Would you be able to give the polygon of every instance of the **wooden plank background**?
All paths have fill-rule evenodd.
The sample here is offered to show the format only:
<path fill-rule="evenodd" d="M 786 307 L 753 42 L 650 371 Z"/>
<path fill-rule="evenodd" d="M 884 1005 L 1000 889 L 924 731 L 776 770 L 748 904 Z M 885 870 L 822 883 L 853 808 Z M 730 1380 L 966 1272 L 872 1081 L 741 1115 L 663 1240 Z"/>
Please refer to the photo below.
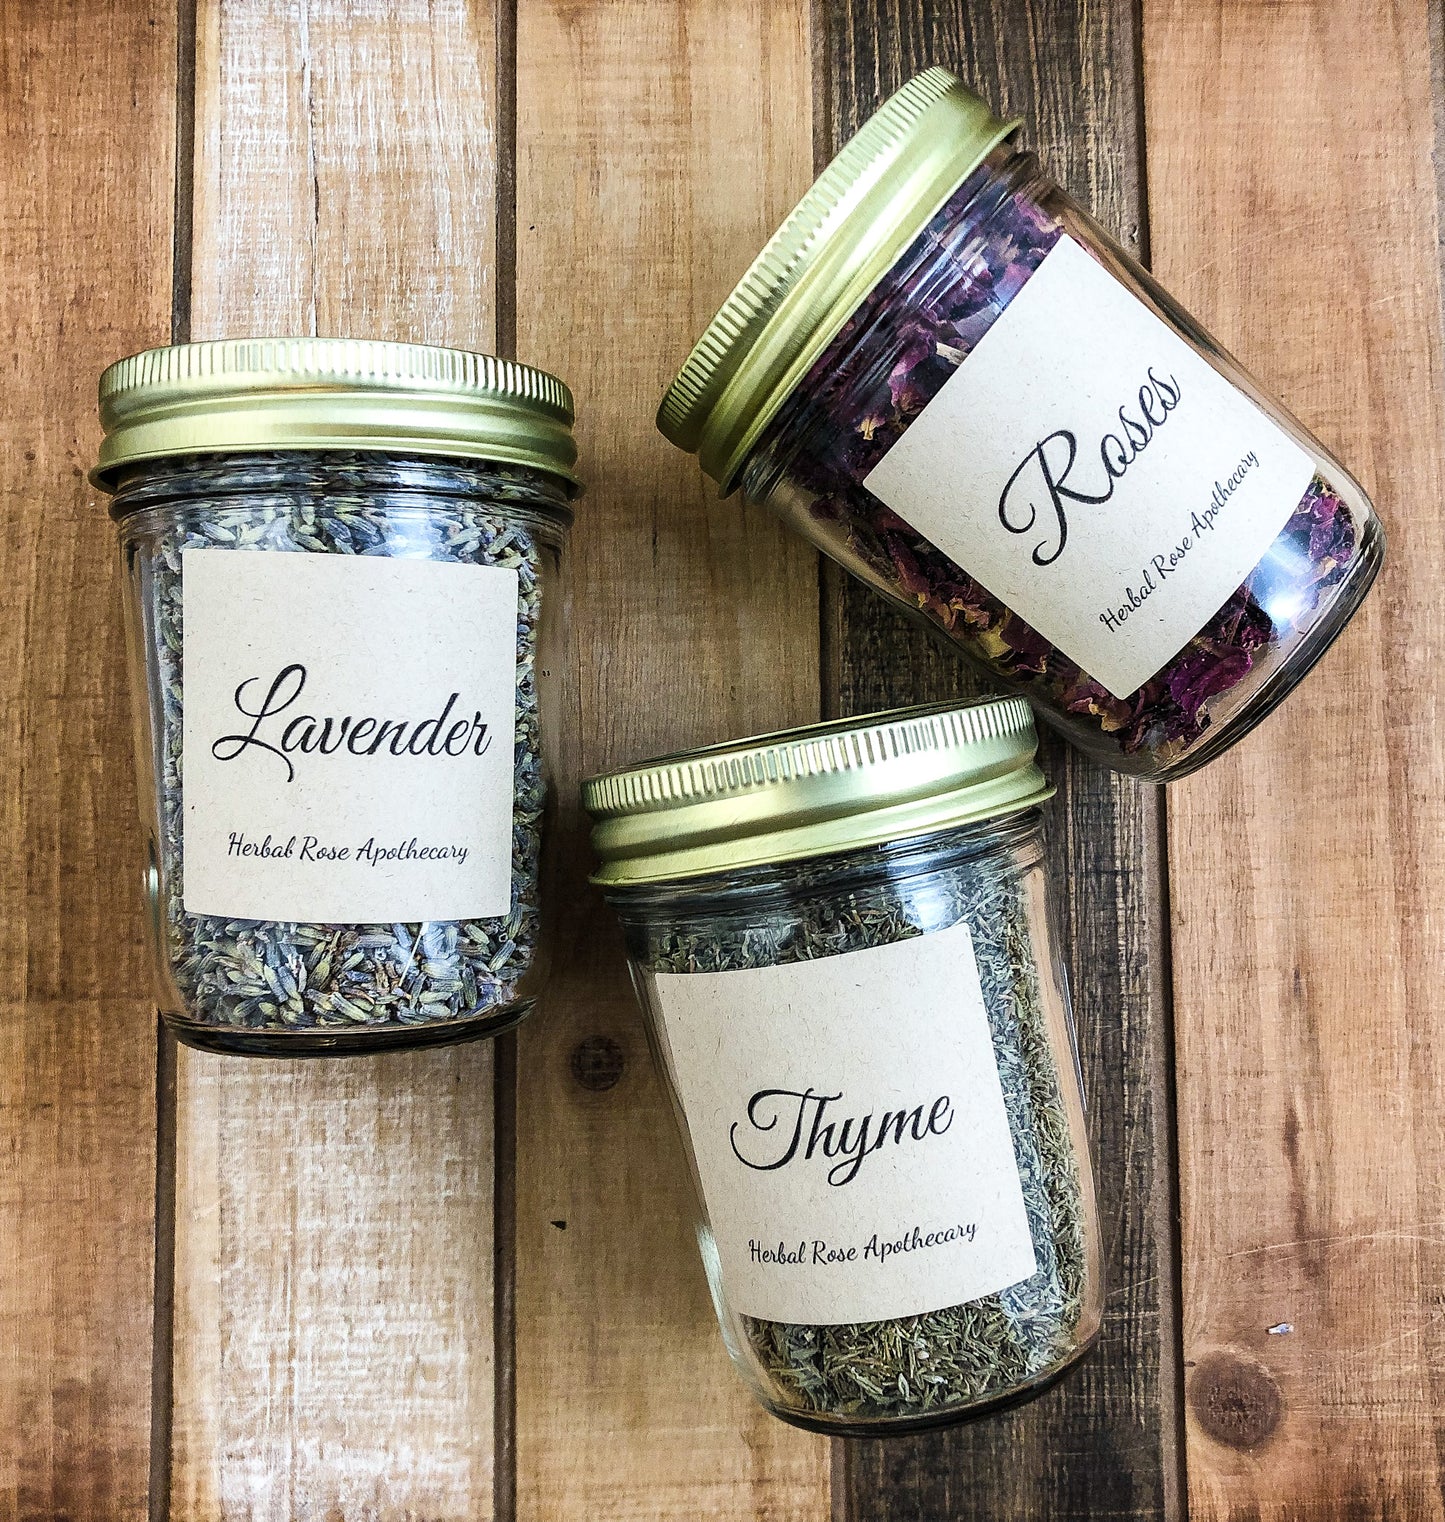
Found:
<path fill-rule="evenodd" d="M 426 1519 L 1178 1519 L 1346 1522 L 1445 1517 L 1445 1071 L 1433 1009 L 1444 962 L 1441 706 L 1445 556 L 1438 173 L 1441 15 L 1424 0 L 681 0 L 181 0 L 0 0 L 0 304 L 7 341 L 0 411 L 0 1091 L 0 1522 Z M 948 62 L 1010 112 L 1058 175 L 1358 471 L 1393 536 L 1382 584 L 1327 664 L 1260 733 L 1164 798 L 1048 747 L 1061 795 L 1049 822 L 1085 1055 L 1111 1278 L 1105 1335 L 1091 1362 L 1039 1401 L 984 1423 L 898 1442 L 829 1444 L 763 1416 L 728 1369 L 686 1222 L 686 1183 L 606 912 L 591 889 L 574 785 L 585 772 L 664 748 L 967 689 L 957 668 L 765 517 L 713 499 L 692 463 L 653 433 L 650 415 L 672 365 L 822 160 L 910 72 Z M 200 1056 L 157 1042 L 136 887 L 136 831 L 111 525 L 82 475 L 94 455 L 93 381 L 106 360 L 151 342 L 275 329 L 395 336 L 497 350 L 556 370 L 574 386 L 587 482 L 569 557 L 574 620 L 563 768 L 564 926 L 551 995 L 518 1037 L 457 1051 L 302 1065 Z"/>
<path fill-rule="evenodd" d="M 431 1522 L 486 1522 L 493 1492 L 492 1048 L 484 1044 L 347 1062 L 247 1062 L 181 1050 L 177 1076 L 170 1514 L 175 1519 L 424 1516 Z M 484 349 L 496 346 L 496 21 L 486 4 L 408 0 L 368 9 L 322 0 L 207 0 L 197 8 L 189 334 L 196 339 L 249 332 L 370 333 Z"/>
<path fill-rule="evenodd" d="M 1169 1153 L 1168 1042 L 1161 858 L 1162 796 L 1089 764 L 1050 738 L 1043 761 L 1061 792 L 1050 812 L 1047 847 L 1057 872 L 1065 942 L 1079 1025 L 1106 1252 L 1107 1306 L 1100 1344 L 1083 1368 L 1035 1401 L 983 1423 L 901 1440 L 849 1443 L 843 1453 L 839 1507 L 849 1519 L 995 1518 L 1118 1515 L 1148 1519 L 1178 1515 L 1180 1397 L 1173 1323 L 1176 1270 Z M 819 157 L 826 160 L 892 90 L 933 61 L 948 59 L 1003 111 L 1028 119 L 1027 138 L 1066 186 L 1137 250 L 1142 240 L 1136 21 L 1128 9 L 1092 0 L 1029 0 L 1015 4 L 853 1 L 829 5 L 821 55 L 831 104 Z M 825 699 L 831 711 L 850 713 L 948 698 L 966 685 L 957 663 L 856 582 L 830 568 L 826 615 L 831 647 Z"/>
<path fill-rule="evenodd" d="M 1146 119 L 1155 266 L 1162 279 L 1342 455 L 1379 503 L 1393 543 L 1380 587 L 1326 664 L 1266 728 L 1222 761 L 1169 794 L 1181 1171 L 1190 1508 L 1192 1517 L 1445 1517 L 1442 1411 L 1445 1389 L 1445 1053 L 1433 1028 L 1445 951 L 1445 750 L 1442 746 L 1445 556 L 1438 224 L 1428 18 L 1424 5 L 1341 0 L 1324 7 L 1195 6 L 1180 0 L 1145 4 Z"/>
<path fill-rule="evenodd" d="M 119 353 L 166 337 L 170 320 L 176 41 L 175 18 L 116 0 L 80 8 L 6 0 L 0 7 L 0 344 L 0 597 L 0 739 L 5 779 L 0 792 L 0 1518 L 137 1518 L 146 1512 L 150 1447 L 157 1042 L 142 919 L 132 754 L 110 523 L 83 476 L 94 458 L 94 371 Z"/>
<path fill-rule="evenodd" d="M 674 366 L 760 245 L 812 179 L 808 11 L 802 0 L 640 0 L 621 6 L 540 1 L 519 7 L 517 34 L 516 356 L 563 373 L 575 390 L 588 485 L 570 547 L 576 704 L 559 773 L 565 837 L 565 931 L 545 1015 L 518 1032 L 516 1271 L 516 1503 L 519 1517 L 827 1519 L 827 1445 L 768 1418 L 734 1377 L 717 1333 L 688 1213 L 688 1180 L 670 1112 L 654 1077 L 611 914 L 584 882 L 591 860 L 576 794 L 581 777 L 629 759 L 808 720 L 818 713 L 817 557 L 768 516 L 719 506 L 694 465 L 651 428 L 651 414 Z M 585 1043 L 612 1060 L 573 1060 Z"/>

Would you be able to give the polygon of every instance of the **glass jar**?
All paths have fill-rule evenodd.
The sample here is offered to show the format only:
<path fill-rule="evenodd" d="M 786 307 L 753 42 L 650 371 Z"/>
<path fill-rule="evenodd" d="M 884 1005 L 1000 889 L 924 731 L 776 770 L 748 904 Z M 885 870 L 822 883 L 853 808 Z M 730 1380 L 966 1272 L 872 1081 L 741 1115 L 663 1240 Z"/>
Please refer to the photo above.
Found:
<path fill-rule="evenodd" d="M 657 422 L 728 491 L 767 505 L 890 601 L 939 632 L 988 676 L 1029 698 L 1043 718 L 1085 752 L 1117 769 L 1162 782 L 1187 774 L 1243 736 L 1280 702 L 1336 638 L 1368 590 L 1383 558 L 1383 532 L 1364 492 L 1345 470 L 1010 139 L 1018 123 L 1001 123 L 946 70 L 930 69 L 894 95 L 842 150 L 739 284 L 668 391 Z"/>
<path fill-rule="evenodd" d="M 1100 1247 L 1078 1063 L 1067 988 L 1041 858 L 1038 804 L 1053 793 L 1034 761 L 1036 737 L 1027 704 L 1007 698 L 879 715 L 716 747 L 591 780 L 584 790 L 601 866 L 595 878 L 620 917 L 656 1063 L 673 1102 L 697 1190 L 699 1246 L 725 1342 L 737 1368 L 766 1409 L 796 1425 L 837 1434 L 869 1435 L 946 1424 L 1031 1395 L 1075 1361 L 1097 1336 L 1102 1306 Z"/>
<path fill-rule="evenodd" d="M 182 1041 L 210 1050 L 287 1056 L 356 1053 L 485 1037 L 514 1025 L 531 1008 L 548 970 L 542 896 L 563 601 L 555 584 L 574 491 L 571 396 L 553 377 L 489 357 L 401 344 L 282 339 L 190 345 L 141 354 L 110 368 L 101 380 L 102 456 L 92 479 L 111 495 L 123 552 L 142 815 L 162 1014 Z"/>

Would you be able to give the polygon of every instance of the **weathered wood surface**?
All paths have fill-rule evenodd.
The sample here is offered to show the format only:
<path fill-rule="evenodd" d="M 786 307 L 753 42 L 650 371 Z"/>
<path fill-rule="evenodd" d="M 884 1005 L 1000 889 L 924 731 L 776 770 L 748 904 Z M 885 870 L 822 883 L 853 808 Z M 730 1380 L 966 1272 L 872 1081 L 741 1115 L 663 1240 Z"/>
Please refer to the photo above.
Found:
<path fill-rule="evenodd" d="M 187 1522 L 405 1517 L 476 1522 L 493 1514 L 492 1048 L 485 1044 L 442 1052 L 337 1061 L 276 1063 L 181 1052 L 177 1080 L 175 1282 L 170 1517 Z M 197 338 L 267 331 L 386 336 L 488 349 L 494 346 L 497 153 L 495 20 L 488 4 L 454 0 L 362 7 L 325 0 L 202 0 L 197 18 L 190 335 Z"/>
<path fill-rule="evenodd" d="M 1049 739 L 1043 763 L 1060 790 L 1048 813 L 1048 837 L 1079 1027 L 1106 1249 L 1107 1311 L 1099 1346 L 1079 1371 L 1031 1404 L 981 1423 L 899 1441 L 846 1444 L 840 1509 L 857 1522 L 924 1517 L 971 1519 L 1179 1517 L 1178 1380 L 1174 1319 L 1175 1250 L 1170 1159 L 1169 1039 L 1162 900 L 1162 802 L 1158 794 L 1111 775 Z M 819 156 L 826 159 L 894 88 L 929 64 L 953 66 L 1003 112 L 1026 117 L 1025 138 L 1055 175 L 1130 246 L 1142 244 L 1137 36 L 1131 10 L 1099 0 L 889 4 L 838 0 L 823 6 L 827 24 L 821 56 L 831 104 Z M 835 571 L 828 576 L 829 699 L 842 714 L 951 697 L 979 688 L 960 664 L 860 586 Z"/>
<path fill-rule="evenodd" d="M 558 781 L 564 821 L 563 931 L 553 987 L 542 1015 L 519 1033 L 516 1248 L 517 1501 L 522 1519 L 767 1518 L 822 1522 L 829 1512 L 827 1445 L 763 1415 L 732 1373 L 717 1333 L 693 1236 L 683 1151 L 653 1073 L 611 915 L 584 881 L 591 860 L 576 794 L 581 776 L 634 758 L 817 717 L 818 703 L 817 559 L 771 519 L 717 501 L 691 461 L 656 435 L 651 416 L 675 363 L 811 176 L 808 23 L 803 0 L 646 0 L 626 6 L 534 2 L 518 11 L 517 356 L 560 372 L 576 390 L 587 495 L 580 503 L 570 551 L 574 629 L 569 657 L 579 686 Z M 584 1042 L 597 1059 L 573 1062 Z"/>
<path fill-rule="evenodd" d="M 544 0 L 198 0 L 197 6 L 0 0 L 0 301 L 9 355 L 0 403 L 0 1151 L 0 1522 L 144 1517 L 192 1522 L 432 1519 L 1182 1519 L 1272 1522 L 1442 1518 L 1445 1087 L 1433 1016 L 1441 947 L 1442 421 L 1436 124 L 1441 114 L 1441 18 L 1435 0 L 1140 0 L 636 0 L 627 6 Z M 1009 111 L 1060 177 L 1360 472 L 1394 534 L 1390 567 L 1358 624 L 1288 706 L 1234 755 L 1170 792 L 1166 895 L 1162 799 L 1047 748 L 1061 794 L 1050 820 L 1092 1106 L 1112 1288 L 1105 1338 L 1090 1364 L 1031 1406 L 949 1434 L 834 1448 L 764 1417 L 726 1366 L 691 1237 L 681 1154 L 650 1069 L 609 916 L 591 889 L 574 784 L 586 771 L 676 745 L 965 690 L 961 673 L 866 594 L 828 572 L 771 522 L 722 504 L 650 425 L 668 370 L 822 159 L 897 82 L 932 62 L 952 63 Z M 135 876 L 137 841 L 110 525 L 80 474 L 94 455 L 93 382 L 104 362 L 170 332 L 174 164 L 179 157 L 177 330 L 377 333 L 515 352 L 574 383 L 588 484 L 570 554 L 575 609 L 565 753 L 563 926 L 553 996 L 515 1046 L 300 1066 L 157 1052 Z M 1183 1234 L 1175 1244 L 1169 975 L 1172 958 Z"/>
<path fill-rule="evenodd" d="M 141 869 L 114 540 L 102 498 L 83 479 L 96 447 L 95 375 L 115 355 L 164 336 L 169 328 L 175 55 L 174 17 L 119 0 L 77 8 L 10 1 L 0 5 L 0 693 L 0 1337 L 0 1520 L 31 1522 L 67 1517 L 135 1522 L 146 1515 L 150 1446 L 156 1030 L 139 890 Z"/>
<path fill-rule="evenodd" d="M 1445 751 L 1441 751 L 1445 562 L 1440 445 L 1445 437 L 1429 25 L 1425 0 L 1342 0 L 1294 6 L 1147 0 L 1144 45 L 1153 254 L 1159 276 L 1359 473 L 1393 535 L 1389 562 L 1371 602 L 1318 671 L 1254 737 L 1170 795 L 1171 885 L 1180 1131 L 1190 1515 L 1194 1518 L 1348 1519 L 1445 1516 L 1445 1226 L 1445 1065 L 1437 1013 L 1445 947 Z"/>

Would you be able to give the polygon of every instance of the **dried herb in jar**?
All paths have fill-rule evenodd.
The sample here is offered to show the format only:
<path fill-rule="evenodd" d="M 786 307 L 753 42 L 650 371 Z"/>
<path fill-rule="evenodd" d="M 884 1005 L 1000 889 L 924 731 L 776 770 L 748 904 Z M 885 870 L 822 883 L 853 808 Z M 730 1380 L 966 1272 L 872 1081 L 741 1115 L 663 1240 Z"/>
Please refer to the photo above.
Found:
<path fill-rule="evenodd" d="M 1301 681 L 1354 616 L 1384 559 L 1384 531 L 1364 491 L 1332 454 L 1217 345 L 1058 184 L 987 103 L 944 68 L 931 68 L 904 84 L 843 145 L 734 287 L 663 395 L 657 425 L 724 490 L 771 511 L 1037 711 L 1080 750 L 1114 769 L 1162 783 L 1187 775 L 1251 732 Z"/>
<path fill-rule="evenodd" d="M 838 898 L 821 890 L 831 868 L 799 863 L 785 869 L 771 913 L 759 900 L 738 915 L 692 916 L 672 928 L 629 922 L 630 952 L 642 968 L 661 973 L 710 973 L 809 961 L 913 939 L 964 922 L 970 929 L 1037 1266 L 1031 1278 L 982 1299 L 900 1319 L 850 1324 L 804 1325 L 741 1317 L 747 1337 L 782 1409 L 858 1421 L 922 1418 L 1008 1396 L 1049 1375 L 1076 1352 L 1087 1270 L 1086 1208 L 1079 1167 L 1050 1036 L 1020 882 L 1012 865 L 977 856 L 929 874 L 925 887 L 899 879 Z"/>
<path fill-rule="evenodd" d="M 1353 565 L 1360 547 L 1360 528 L 1343 498 L 1318 473 L 1262 561 L 1186 646 L 1136 691 L 1123 699 L 1112 694 L 860 484 L 971 354 L 1064 234 L 1063 224 L 1022 187 L 1002 193 L 990 165 L 965 180 L 908 252 L 872 291 L 812 367 L 768 430 L 774 439 L 799 431 L 807 446 L 791 450 L 789 468 L 811 499 L 808 509 L 828 537 L 839 537 L 845 559 L 866 564 L 899 598 L 969 645 L 989 668 L 1025 693 L 1090 723 L 1127 757 L 1146 751 L 1166 756 L 1197 741 L 1210 724 L 1210 702 L 1258 675 L 1296 643 Z M 889 333 L 893 363 L 879 366 L 877 350 L 859 336 Z M 986 218 L 986 234 L 959 238 Z M 991 194 L 999 197 L 984 214 L 977 209 Z"/>
<path fill-rule="evenodd" d="M 539 864 L 545 795 L 537 692 L 538 638 L 545 547 L 531 511 L 542 505 L 531 473 L 503 468 L 465 468 L 466 497 L 438 494 L 422 499 L 376 489 L 384 462 L 374 455 L 348 460 L 334 453 L 319 461 L 309 485 L 286 466 L 284 487 L 274 466 L 254 457 L 215 464 L 207 490 L 247 493 L 245 506 L 215 501 L 157 534 L 152 552 L 157 613 L 155 658 L 163 700 L 162 847 L 170 864 L 162 909 L 169 964 L 192 1022 L 242 1030 L 330 1031 L 440 1025 L 511 1005 L 536 958 L 539 929 Z M 510 909 L 504 917 L 427 923 L 327 924 L 245 920 L 190 913 L 184 908 L 184 617 L 182 553 L 194 548 L 270 553 L 405 557 L 512 569 L 517 573 L 515 753 Z M 445 464 L 422 465 L 424 488 L 454 487 Z M 395 488 L 419 485 L 399 466 Z M 347 490 L 348 468 L 367 475 Z"/>
<path fill-rule="evenodd" d="M 141 812 L 161 1016 L 183 1042 L 214 1051 L 287 1056 L 356 1054 L 488 1037 L 522 1020 L 545 984 L 548 945 L 540 912 L 548 783 L 544 744 L 567 608 L 554 587 L 577 493 L 572 397 L 558 377 L 492 355 L 377 339 L 277 335 L 173 345 L 121 358 L 100 377 L 101 449 L 90 479 L 110 497 L 123 558 Z"/>

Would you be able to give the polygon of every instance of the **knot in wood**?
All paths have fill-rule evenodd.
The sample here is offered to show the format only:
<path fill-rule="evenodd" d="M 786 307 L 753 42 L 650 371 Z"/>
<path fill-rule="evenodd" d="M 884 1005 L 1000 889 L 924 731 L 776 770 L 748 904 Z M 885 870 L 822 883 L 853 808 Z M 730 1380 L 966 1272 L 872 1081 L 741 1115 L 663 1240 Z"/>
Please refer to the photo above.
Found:
<path fill-rule="evenodd" d="M 603 1035 L 594 1035 L 583 1039 L 573 1050 L 569 1059 L 572 1076 L 579 1086 L 589 1091 L 598 1092 L 610 1089 L 620 1080 L 625 1066 L 625 1055 L 621 1046 L 613 1038 Z"/>
<path fill-rule="evenodd" d="M 1215 1352 L 1200 1360 L 1189 1382 L 1189 1405 L 1201 1429 L 1217 1443 L 1240 1450 L 1251 1450 L 1266 1442 L 1274 1434 L 1282 1415 L 1283 1401 L 1279 1386 L 1264 1364 L 1237 1353 Z"/>

